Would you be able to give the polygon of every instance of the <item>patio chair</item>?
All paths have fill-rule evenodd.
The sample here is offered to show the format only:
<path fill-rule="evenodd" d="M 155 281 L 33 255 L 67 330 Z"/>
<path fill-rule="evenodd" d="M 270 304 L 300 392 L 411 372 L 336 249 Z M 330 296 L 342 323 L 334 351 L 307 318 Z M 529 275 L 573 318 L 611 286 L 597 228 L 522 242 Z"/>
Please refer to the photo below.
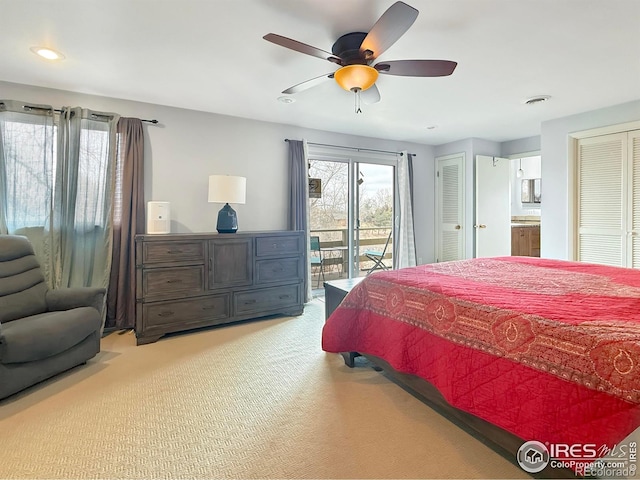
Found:
<path fill-rule="evenodd" d="M 320 276 L 322 276 L 322 281 L 325 282 L 324 269 L 324 260 L 320 246 L 319 236 L 310 236 L 310 253 L 311 251 L 310 259 L 311 267 L 318 267 L 317 274 L 318 272 L 318 280 L 317 287 L 321 286 L 320 285 Z"/>
<path fill-rule="evenodd" d="M 392 236 L 392 232 L 390 232 L 383 249 L 381 252 L 379 251 L 368 250 L 364 252 L 364 255 L 370 260 L 374 262 L 373 266 L 367 271 L 367 276 L 376 270 L 387 270 L 391 268 L 383 263 L 383 261 Z"/>

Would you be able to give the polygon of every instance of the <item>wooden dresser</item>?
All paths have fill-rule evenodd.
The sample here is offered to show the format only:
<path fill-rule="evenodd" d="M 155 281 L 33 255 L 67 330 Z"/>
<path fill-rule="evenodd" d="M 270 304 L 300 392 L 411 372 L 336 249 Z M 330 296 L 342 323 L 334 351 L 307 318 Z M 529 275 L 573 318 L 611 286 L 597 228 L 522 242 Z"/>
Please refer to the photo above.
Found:
<path fill-rule="evenodd" d="M 137 235 L 135 239 L 136 247 L 136 336 L 138 345 L 154 342 L 167 333 L 232 322 L 275 314 L 298 315 L 303 312 L 303 281 L 305 261 L 305 244 L 304 231 L 271 231 L 233 234 L 193 234 Z"/>

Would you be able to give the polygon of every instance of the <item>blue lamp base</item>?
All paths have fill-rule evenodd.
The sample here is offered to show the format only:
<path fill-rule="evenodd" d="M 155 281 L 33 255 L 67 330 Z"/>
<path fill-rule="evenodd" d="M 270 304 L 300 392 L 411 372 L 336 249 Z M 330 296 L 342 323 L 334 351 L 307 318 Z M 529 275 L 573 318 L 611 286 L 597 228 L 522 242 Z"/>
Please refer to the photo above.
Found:
<path fill-rule="evenodd" d="M 236 233 L 238 229 L 237 215 L 234 209 L 227 203 L 218 213 L 217 228 L 218 233 Z"/>

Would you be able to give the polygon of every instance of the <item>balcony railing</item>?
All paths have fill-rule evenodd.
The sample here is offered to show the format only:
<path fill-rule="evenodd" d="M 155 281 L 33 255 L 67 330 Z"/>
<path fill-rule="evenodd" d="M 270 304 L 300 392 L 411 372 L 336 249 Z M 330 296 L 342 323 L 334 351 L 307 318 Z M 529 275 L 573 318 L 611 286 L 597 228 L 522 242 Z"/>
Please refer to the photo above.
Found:
<path fill-rule="evenodd" d="M 311 229 L 311 236 L 319 236 L 323 259 L 324 279 L 329 280 L 348 277 L 348 230 L 344 228 Z M 363 254 L 365 250 L 372 250 L 382 252 L 390 232 L 390 228 L 380 227 L 359 228 L 360 235 L 359 246 L 358 269 L 357 276 L 364 276 L 373 266 L 373 262 Z M 319 267 L 313 266 L 311 270 L 313 287 L 321 285 L 322 279 Z M 392 243 L 393 239 L 391 239 L 384 256 L 384 264 L 392 266 Z"/>

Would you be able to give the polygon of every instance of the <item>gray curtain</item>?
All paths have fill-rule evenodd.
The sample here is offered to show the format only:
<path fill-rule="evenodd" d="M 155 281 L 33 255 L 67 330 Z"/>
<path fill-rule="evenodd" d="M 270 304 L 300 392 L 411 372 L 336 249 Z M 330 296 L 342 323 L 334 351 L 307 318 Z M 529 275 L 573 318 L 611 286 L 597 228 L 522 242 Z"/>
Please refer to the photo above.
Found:
<path fill-rule="evenodd" d="M 117 127 L 118 143 L 116 184 L 113 213 L 113 240 L 111 272 L 107 298 L 107 315 L 105 327 L 109 328 L 126 329 L 135 327 L 135 235 L 144 233 L 145 223 L 144 184 L 144 134 L 141 120 L 136 118 L 120 118 Z"/>
<path fill-rule="evenodd" d="M 306 245 L 306 249 L 304 269 L 304 277 L 305 303 L 311 300 L 312 296 L 311 285 L 311 273 L 309 264 L 310 252 L 309 207 L 308 178 L 308 162 L 305 141 L 289 140 L 289 169 L 290 173 L 289 180 L 289 219 L 288 226 L 290 230 L 301 230 L 305 232 Z"/>
<path fill-rule="evenodd" d="M 79 108 L 62 107 L 58 126 L 56 168 L 51 231 L 44 236 L 51 238 L 51 271 L 54 288 L 91 286 L 108 287 L 111 259 L 112 219 L 111 212 L 115 182 L 116 131 L 118 115 L 101 113 Z"/>

